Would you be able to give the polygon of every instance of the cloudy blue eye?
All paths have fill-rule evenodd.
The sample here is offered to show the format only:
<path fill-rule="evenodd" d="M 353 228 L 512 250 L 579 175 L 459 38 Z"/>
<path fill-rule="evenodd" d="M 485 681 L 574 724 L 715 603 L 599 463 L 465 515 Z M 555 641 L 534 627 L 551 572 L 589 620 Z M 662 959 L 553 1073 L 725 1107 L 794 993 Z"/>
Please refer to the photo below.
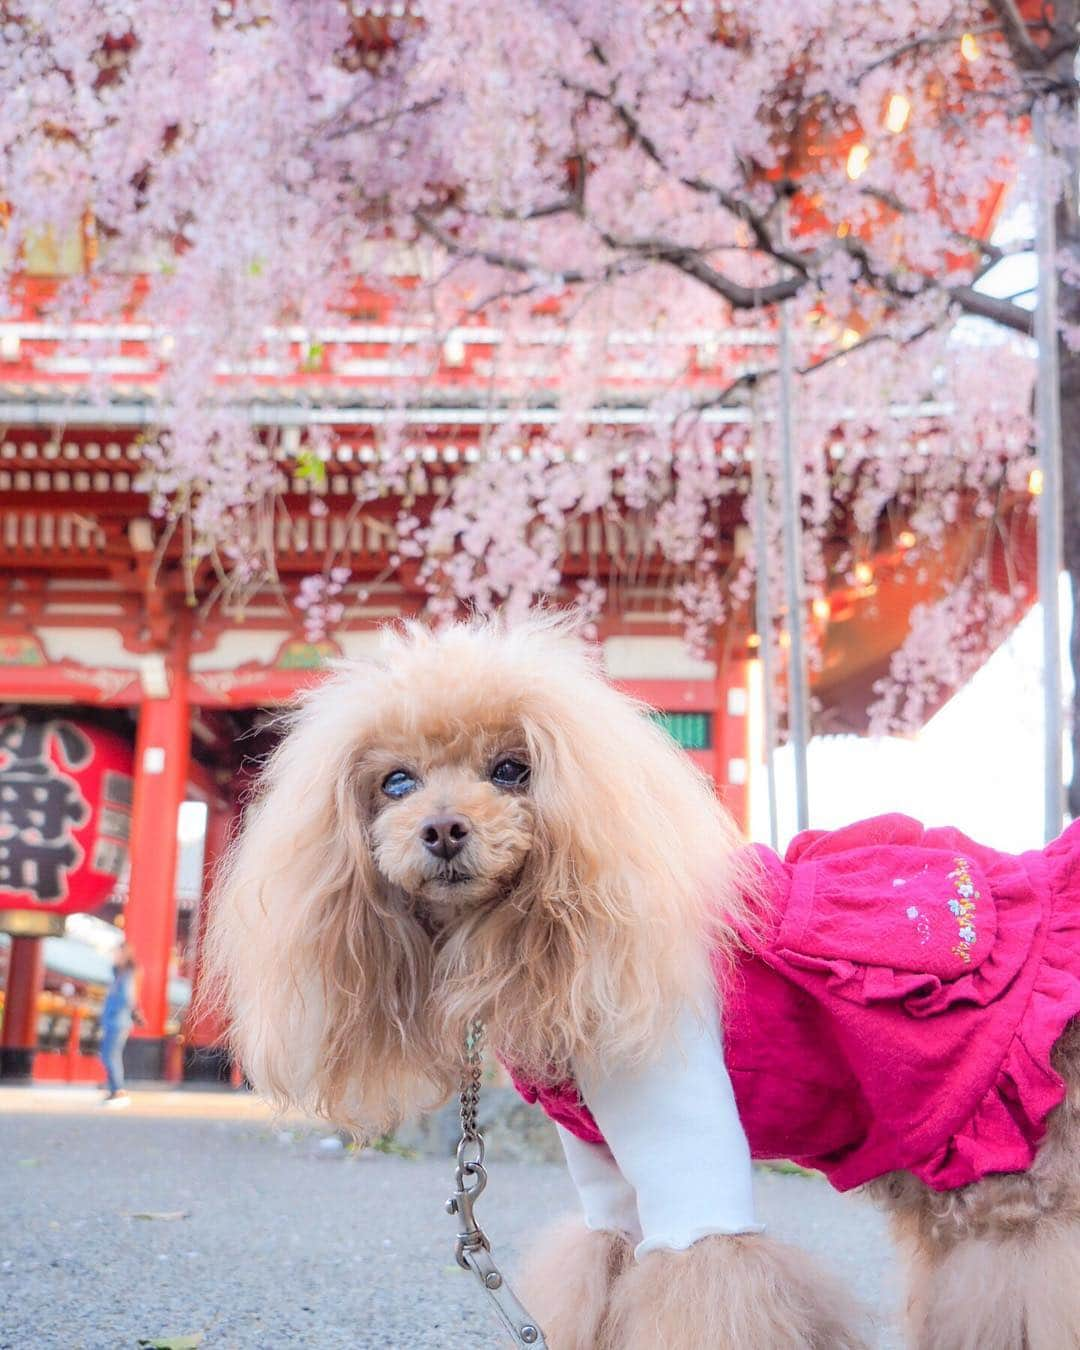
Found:
<path fill-rule="evenodd" d="M 508 789 L 521 788 L 527 785 L 530 775 L 530 767 L 521 761 L 509 757 L 499 761 L 491 771 L 490 779 L 493 784 L 499 787 Z"/>
<path fill-rule="evenodd" d="M 394 799 L 399 799 L 405 797 L 419 786 L 418 780 L 409 772 L 402 770 L 395 770 L 384 779 L 381 786 L 384 794 Z"/>

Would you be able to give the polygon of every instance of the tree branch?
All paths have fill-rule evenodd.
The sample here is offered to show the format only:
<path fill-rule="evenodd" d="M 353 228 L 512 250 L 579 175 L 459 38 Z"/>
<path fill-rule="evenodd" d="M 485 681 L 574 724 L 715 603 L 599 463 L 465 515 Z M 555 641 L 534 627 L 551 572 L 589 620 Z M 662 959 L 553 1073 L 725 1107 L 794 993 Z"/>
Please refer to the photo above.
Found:
<path fill-rule="evenodd" d="M 487 248 L 473 248 L 463 244 L 438 226 L 432 219 L 418 210 L 413 216 L 421 231 L 454 256 L 482 261 L 490 266 L 532 277 L 544 273 L 560 284 L 568 286 L 607 280 L 620 275 L 627 269 L 626 259 L 617 259 L 593 274 L 580 269 L 552 270 L 518 256 Z"/>
<path fill-rule="evenodd" d="M 328 141 L 334 141 L 361 131 L 371 131 L 387 125 L 401 117 L 420 114 L 438 105 L 441 101 L 440 95 L 402 108 L 394 108 L 379 116 L 369 119 L 362 119 L 334 126 L 333 122 L 343 115 L 344 110 L 340 111 L 308 138 L 308 145 L 313 145 L 316 133 Z"/>
<path fill-rule="evenodd" d="M 1008 300 L 984 294 L 969 286 L 958 286 L 947 290 L 947 294 L 965 313 L 988 319 L 1013 331 L 1030 336 L 1034 336 L 1034 313 Z"/>
<path fill-rule="evenodd" d="M 764 216 L 758 214 L 745 202 L 713 183 L 703 178 L 673 174 L 680 184 L 701 195 L 709 196 L 750 229 L 761 250 L 785 263 L 804 277 L 808 270 L 806 259 L 798 253 L 783 248 L 772 236 L 766 223 L 771 210 Z M 654 141 L 644 130 L 633 112 L 609 93 L 591 86 L 565 83 L 567 87 L 589 99 L 605 103 L 620 120 L 633 141 L 651 161 L 668 174 L 672 173 Z"/>
<path fill-rule="evenodd" d="M 1047 64 L 1046 54 L 1032 39 L 1014 0 L 988 0 L 989 6 L 999 19 L 1012 56 L 1019 68 L 1026 71 L 1040 71 L 1045 69 Z"/>
<path fill-rule="evenodd" d="M 758 287 L 746 286 L 711 267 L 700 251 L 662 238 L 623 239 L 601 232 L 601 238 L 608 247 L 629 256 L 636 261 L 649 260 L 669 265 L 698 281 L 727 300 L 734 308 L 747 309 L 761 308 L 793 298 L 807 282 L 806 276 L 792 276 Z M 462 244 L 422 212 L 415 212 L 415 218 L 420 229 L 448 252 L 456 256 L 473 258 L 494 267 L 528 276 L 550 271 L 522 257 L 483 247 L 473 248 Z M 550 273 L 553 279 L 567 286 L 607 280 L 623 274 L 628 266 L 626 257 L 616 260 L 594 273 L 570 269 Z"/>
<path fill-rule="evenodd" d="M 944 45 L 959 41 L 966 35 L 979 36 L 1003 33 L 1001 24 L 986 24 L 976 27 L 960 28 L 941 33 L 926 34 L 908 40 L 876 59 L 868 65 L 854 78 L 856 87 L 873 72 L 898 60 L 909 53 L 929 46 Z"/>
<path fill-rule="evenodd" d="M 864 337 L 850 347 L 842 347 L 817 360 L 796 368 L 796 375 L 809 376 L 839 360 L 859 352 L 865 348 L 883 342 L 893 342 L 900 346 L 907 346 L 925 336 L 936 328 L 939 321 L 930 321 L 906 337 L 900 337 L 891 332 L 877 331 Z M 714 398 L 693 408 L 693 413 L 700 413 L 711 408 L 733 406 L 738 401 L 733 397 L 743 389 L 751 389 L 762 380 L 779 375 L 780 369 L 778 364 L 744 372 L 733 380 Z"/>
<path fill-rule="evenodd" d="M 1005 251 L 989 241 L 950 226 L 947 233 L 965 247 L 976 249 L 995 264 L 1005 256 Z M 916 213 L 893 193 L 884 189 L 873 187 L 865 187 L 860 190 L 861 194 L 886 206 L 905 217 Z"/>
<path fill-rule="evenodd" d="M 724 298 L 736 309 L 761 308 L 793 298 L 809 280 L 805 274 L 786 277 L 762 286 L 747 286 L 719 272 L 707 262 L 702 251 L 660 238 L 624 239 L 602 232 L 601 237 L 608 247 L 669 265 L 698 281 Z"/>

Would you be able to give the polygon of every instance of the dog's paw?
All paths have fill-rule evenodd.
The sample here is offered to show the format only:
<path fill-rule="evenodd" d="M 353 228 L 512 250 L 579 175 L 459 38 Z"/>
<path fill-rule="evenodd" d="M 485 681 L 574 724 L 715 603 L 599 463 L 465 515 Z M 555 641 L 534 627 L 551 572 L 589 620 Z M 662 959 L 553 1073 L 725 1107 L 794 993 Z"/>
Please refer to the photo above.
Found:
<path fill-rule="evenodd" d="M 608 1338 L 609 1303 L 613 1284 L 633 1259 L 632 1249 L 624 1236 L 611 1232 L 588 1230 L 579 1219 L 562 1221 L 542 1235 L 524 1263 L 518 1289 L 521 1301 L 542 1328 L 549 1350 L 613 1350 L 618 1343 Z"/>
<path fill-rule="evenodd" d="M 865 1350 L 866 1342 L 858 1327 L 862 1319 L 852 1298 L 802 1252 L 761 1236 L 716 1237 L 702 1239 L 685 1251 L 655 1251 L 624 1272 L 613 1291 L 610 1325 L 611 1344 L 622 1350 L 775 1350 Z"/>

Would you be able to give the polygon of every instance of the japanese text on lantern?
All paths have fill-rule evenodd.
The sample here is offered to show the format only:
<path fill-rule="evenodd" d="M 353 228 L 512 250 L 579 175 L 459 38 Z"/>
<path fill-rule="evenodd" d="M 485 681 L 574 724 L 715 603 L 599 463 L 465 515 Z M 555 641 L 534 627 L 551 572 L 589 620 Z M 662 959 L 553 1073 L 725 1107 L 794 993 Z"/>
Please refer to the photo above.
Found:
<path fill-rule="evenodd" d="M 72 832 L 88 821 L 91 811 L 75 779 L 64 773 L 49 755 L 50 749 L 58 750 L 61 762 L 74 771 L 83 768 L 93 757 L 93 743 L 76 727 L 64 721 L 32 722 L 17 718 L 0 727 L 0 890 L 26 892 L 44 905 L 61 899 L 68 894 L 67 873 L 82 862 L 83 853 Z"/>

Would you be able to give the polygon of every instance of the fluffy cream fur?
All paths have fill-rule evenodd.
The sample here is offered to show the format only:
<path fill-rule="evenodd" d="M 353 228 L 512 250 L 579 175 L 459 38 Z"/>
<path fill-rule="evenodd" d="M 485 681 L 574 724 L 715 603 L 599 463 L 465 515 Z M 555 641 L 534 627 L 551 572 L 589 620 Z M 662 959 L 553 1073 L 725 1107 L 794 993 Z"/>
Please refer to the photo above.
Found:
<path fill-rule="evenodd" d="M 525 1306 L 542 1327 L 549 1350 L 620 1350 L 612 1338 L 611 1311 L 612 1290 L 617 1280 L 633 1263 L 633 1248 L 620 1233 L 589 1231 L 578 1218 L 561 1221 L 543 1234 L 524 1261 L 518 1292 Z"/>
<path fill-rule="evenodd" d="M 1047 1135 L 1029 1172 L 988 1177 L 959 1191 L 935 1193 L 911 1175 L 898 1174 L 873 1183 L 869 1190 L 890 1210 L 895 1234 L 909 1267 L 907 1322 L 911 1350 L 1059 1350 L 1080 1345 L 1080 1023 L 1073 1021 L 1055 1048 L 1053 1063 L 1068 1085 L 1067 1097 L 1051 1117 Z"/>
<path fill-rule="evenodd" d="M 763 1237 L 717 1237 L 701 1240 L 686 1251 L 654 1252 L 636 1266 L 630 1246 L 621 1235 L 589 1231 L 577 1220 L 555 1225 L 526 1258 L 519 1293 L 543 1329 L 550 1350 L 706 1350 L 865 1350 L 865 1343 L 847 1292 L 797 1250 Z"/>
<path fill-rule="evenodd" d="M 470 1017 L 483 1017 L 492 1046 L 535 1077 L 565 1075 L 571 1059 L 641 1059 L 657 1044 L 683 1002 L 712 996 L 706 953 L 730 949 L 752 883 L 735 853 L 733 828 L 701 774 L 642 710 L 603 681 L 586 649 L 554 621 L 542 619 L 506 630 L 481 622 L 435 634 L 416 626 L 389 636 L 379 662 L 344 666 L 304 701 L 265 771 L 214 901 L 207 944 L 208 991 L 231 1009 L 233 1046 L 252 1083 L 280 1104 L 295 1104 L 366 1132 L 386 1129 L 405 1114 L 444 1099 L 458 1084 L 464 1030 Z M 431 812 L 458 811 L 472 823 L 463 879 L 437 867 L 418 834 Z M 508 794 L 490 781 L 492 763 L 509 754 L 532 769 L 527 791 Z M 396 767 L 415 773 L 421 786 L 402 801 L 389 800 L 379 786 Z"/>
<path fill-rule="evenodd" d="M 685 1251 L 652 1252 L 639 1264 L 628 1267 L 613 1287 L 609 1322 L 612 1350 L 761 1350 L 865 1350 L 866 1343 L 856 1326 L 850 1296 L 801 1252 L 762 1236 L 705 1238 Z M 556 1341 L 550 1350 L 562 1350 Z"/>

